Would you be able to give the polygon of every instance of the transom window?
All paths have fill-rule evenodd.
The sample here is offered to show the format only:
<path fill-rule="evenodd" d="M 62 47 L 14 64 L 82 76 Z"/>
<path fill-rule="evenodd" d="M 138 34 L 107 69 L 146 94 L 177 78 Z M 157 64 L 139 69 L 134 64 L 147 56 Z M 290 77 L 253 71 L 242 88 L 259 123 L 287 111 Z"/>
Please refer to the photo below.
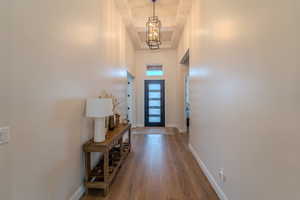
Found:
<path fill-rule="evenodd" d="M 149 76 L 163 76 L 164 72 L 163 71 L 163 66 L 161 65 L 147 65 L 146 75 Z"/>

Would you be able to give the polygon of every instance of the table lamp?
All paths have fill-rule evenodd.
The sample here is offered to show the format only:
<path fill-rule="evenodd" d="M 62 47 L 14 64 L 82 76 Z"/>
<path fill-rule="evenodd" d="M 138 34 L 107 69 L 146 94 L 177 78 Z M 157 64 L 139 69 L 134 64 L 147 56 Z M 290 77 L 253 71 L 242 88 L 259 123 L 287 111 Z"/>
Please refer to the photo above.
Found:
<path fill-rule="evenodd" d="M 96 98 L 94 99 L 88 99 L 86 103 L 86 117 L 93 118 L 94 118 L 94 142 L 102 142 L 105 140 L 105 136 L 107 131 L 105 127 L 105 117 L 113 115 L 113 111 L 112 113 L 113 108 L 112 99 L 108 98 Z"/>

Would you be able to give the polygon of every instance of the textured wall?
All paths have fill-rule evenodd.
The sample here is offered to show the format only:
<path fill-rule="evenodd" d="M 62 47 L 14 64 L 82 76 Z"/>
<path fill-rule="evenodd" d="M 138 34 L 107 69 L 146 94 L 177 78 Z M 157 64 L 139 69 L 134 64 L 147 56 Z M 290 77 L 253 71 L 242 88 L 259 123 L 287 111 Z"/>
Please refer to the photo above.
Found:
<path fill-rule="evenodd" d="M 85 98 L 98 96 L 104 89 L 119 97 L 123 104 L 119 107 L 122 112 L 126 112 L 126 75 L 127 65 L 125 57 L 129 59 L 130 55 L 126 55 L 125 50 L 133 47 L 123 42 L 126 36 L 126 32 L 119 15 L 114 8 L 113 1 L 107 0 L 92 0 L 88 1 L 74 0 L 53 0 L 41 1 L 35 0 L 21 1 L 11 0 L 10 18 L 6 22 L 12 22 L 12 29 L 9 33 L 11 37 L 10 43 L 3 46 L 1 41 L 1 53 L 8 49 L 8 44 L 12 47 L 10 55 L 13 59 L 9 65 L 1 59 L 1 94 L 10 93 L 10 100 L 11 106 L 7 108 L 8 101 L 4 101 L 1 95 L 0 109 L 0 125 L 11 125 L 12 138 L 9 144 L 0 147 L 0 167 L 1 171 L 0 188 L 0 199 L 13 200 L 27 199 L 34 200 L 59 200 L 68 199 L 82 183 L 83 177 L 83 163 L 81 149 L 81 144 L 93 136 L 93 121 L 84 117 Z M 4 72 L 11 70 L 10 84 L 2 85 L 2 79 L 7 77 Z M 6 179 L 1 178 L 3 171 L 7 174 Z M 10 121 L 7 120 L 10 113 Z"/>
<path fill-rule="evenodd" d="M 300 32 L 299 13 L 300 3 L 296 0 L 277 1 L 265 0 L 222 0 L 194 0 L 191 16 L 191 101 L 192 105 L 191 138 L 190 142 L 230 200 L 269 200 L 298 199 L 300 195 L 299 187 L 300 151 L 299 141 L 300 119 L 299 89 L 300 81 L 299 38 Z M 217 172 L 219 168 L 224 168 L 227 181 L 223 186 L 219 181 Z"/>

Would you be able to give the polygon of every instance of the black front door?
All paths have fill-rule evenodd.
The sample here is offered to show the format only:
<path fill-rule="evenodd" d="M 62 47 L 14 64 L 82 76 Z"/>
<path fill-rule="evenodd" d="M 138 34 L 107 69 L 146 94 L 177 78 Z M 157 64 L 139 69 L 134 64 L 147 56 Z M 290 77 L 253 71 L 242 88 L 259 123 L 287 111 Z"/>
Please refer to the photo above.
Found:
<path fill-rule="evenodd" d="M 145 80 L 145 126 L 159 126 L 164 127 L 165 125 L 165 81 L 163 80 Z"/>

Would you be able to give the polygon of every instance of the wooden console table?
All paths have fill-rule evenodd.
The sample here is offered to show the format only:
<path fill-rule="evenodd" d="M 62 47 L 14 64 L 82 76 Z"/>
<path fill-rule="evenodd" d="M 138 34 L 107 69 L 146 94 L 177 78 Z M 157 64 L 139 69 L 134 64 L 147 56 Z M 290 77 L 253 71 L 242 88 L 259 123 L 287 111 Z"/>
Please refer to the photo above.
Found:
<path fill-rule="evenodd" d="M 130 124 L 126 125 L 120 125 L 112 131 L 108 131 L 106 137 L 106 141 L 97 143 L 92 140 L 90 140 L 83 145 L 83 150 L 85 154 L 85 161 L 86 175 L 85 186 L 87 189 L 87 193 L 89 188 L 104 189 L 104 195 L 108 195 L 110 185 L 123 163 L 125 159 L 129 153 L 131 149 L 131 125 Z M 99 163 L 92 169 L 91 166 L 91 152 L 102 152 Z M 128 132 L 128 140 L 124 142 L 123 139 L 124 135 Z"/>

